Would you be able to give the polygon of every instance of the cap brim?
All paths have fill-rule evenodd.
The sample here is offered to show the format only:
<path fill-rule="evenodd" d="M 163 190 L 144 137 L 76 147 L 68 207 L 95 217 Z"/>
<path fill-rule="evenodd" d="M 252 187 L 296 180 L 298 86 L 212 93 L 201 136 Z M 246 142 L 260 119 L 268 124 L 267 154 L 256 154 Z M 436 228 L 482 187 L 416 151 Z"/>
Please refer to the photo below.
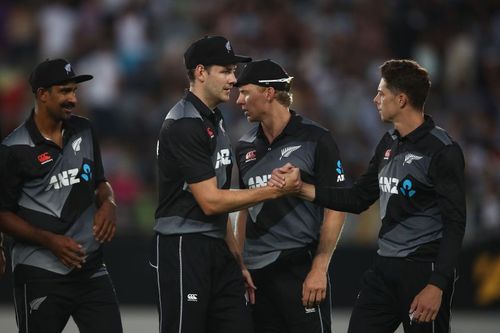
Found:
<path fill-rule="evenodd" d="M 246 63 L 252 61 L 252 58 L 238 55 L 233 55 L 235 56 L 225 58 L 223 59 L 219 59 L 207 60 L 205 64 L 206 65 L 228 65 L 240 63 Z"/>
<path fill-rule="evenodd" d="M 94 77 L 91 75 L 78 75 L 64 80 L 62 81 L 55 82 L 51 85 L 58 85 L 71 82 L 75 83 L 79 83 L 91 80 Z"/>

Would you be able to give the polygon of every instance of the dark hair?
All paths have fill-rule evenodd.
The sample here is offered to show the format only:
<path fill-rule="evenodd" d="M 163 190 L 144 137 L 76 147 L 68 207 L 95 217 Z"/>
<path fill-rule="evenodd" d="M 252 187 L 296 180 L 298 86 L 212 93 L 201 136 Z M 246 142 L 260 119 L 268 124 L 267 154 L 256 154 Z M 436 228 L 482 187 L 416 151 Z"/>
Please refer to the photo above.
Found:
<path fill-rule="evenodd" d="M 192 69 L 188 69 L 187 72 L 187 76 L 190 83 L 194 83 L 195 79 L 195 72 L 196 68 Z M 213 65 L 205 65 L 204 67 L 207 71 L 211 71 L 210 70 Z"/>
<path fill-rule="evenodd" d="M 423 109 L 431 84 L 429 75 L 426 69 L 419 65 L 416 61 L 404 59 L 400 60 L 390 60 L 385 62 L 380 68 L 382 78 L 386 81 L 388 89 L 397 93 L 401 92 L 407 95 L 409 99 L 409 103 L 416 108 Z"/>

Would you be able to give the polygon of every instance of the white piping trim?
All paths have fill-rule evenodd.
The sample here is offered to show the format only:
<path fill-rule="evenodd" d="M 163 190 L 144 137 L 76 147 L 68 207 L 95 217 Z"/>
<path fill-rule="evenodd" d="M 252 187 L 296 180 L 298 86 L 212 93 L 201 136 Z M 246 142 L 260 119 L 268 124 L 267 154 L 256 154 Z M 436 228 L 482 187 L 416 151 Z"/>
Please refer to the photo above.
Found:
<path fill-rule="evenodd" d="M 322 316 L 320 306 L 321 305 L 317 305 L 318 312 L 319 316 L 320 325 L 321 329 L 321 333 L 324 333 L 324 330 Z"/>
<path fill-rule="evenodd" d="M 180 236 L 179 239 L 179 251 L 178 249 L 179 255 L 179 259 L 180 279 L 180 304 L 179 325 L 179 331 L 177 332 L 181 333 L 182 332 L 182 328 L 183 308 L 183 273 L 182 268 L 183 270 L 182 263 L 182 242 L 183 236 Z"/>
<path fill-rule="evenodd" d="M 13 288 L 13 296 L 15 311 L 16 319 L 16 323 L 19 328 L 20 323 L 19 319 L 19 315 L 18 310 L 16 298 L 16 288 Z"/>
<path fill-rule="evenodd" d="M 159 255 L 159 235 L 157 235 L 156 250 L 156 267 L 150 264 L 150 265 L 156 269 L 157 273 L 157 286 L 158 290 L 159 308 L 159 332 L 163 331 L 162 330 L 162 308 L 160 280 L 159 265 L 159 260 L 160 262 Z"/>
<path fill-rule="evenodd" d="M 27 297 L 26 284 L 24 284 L 24 294 L 25 310 L 25 318 L 26 324 L 25 322 L 26 329 L 26 333 L 28 333 L 28 328 L 29 330 L 28 324 L 28 320 L 27 303 Z"/>
<path fill-rule="evenodd" d="M 448 332 L 451 332 L 451 319 L 452 315 L 451 311 L 452 307 L 452 303 L 455 290 L 455 283 L 457 282 L 458 278 L 456 271 L 456 269 L 454 269 L 454 279 L 452 285 L 452 291 L 450 296 L 449 311 L 449 321 L 448 325 L 449 329 Z"/>

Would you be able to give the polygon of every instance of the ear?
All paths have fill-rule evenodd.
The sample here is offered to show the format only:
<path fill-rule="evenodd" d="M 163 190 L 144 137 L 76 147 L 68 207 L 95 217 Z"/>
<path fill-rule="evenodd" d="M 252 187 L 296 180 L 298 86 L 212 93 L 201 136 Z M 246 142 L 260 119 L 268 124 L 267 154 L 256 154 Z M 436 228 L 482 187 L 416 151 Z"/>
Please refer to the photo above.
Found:
<path fill-rule="evenodd" d="M 267 101 L 270 102 L 271 102 L 275 95 L 276 91 L 273 87 L 267 87 L 265 91 L 265 96 Z"/>
<path fill-rule="evenodd" d="M 402 93 L 400 93 L 397 97 L 398 104 L 400 108 L 404 108 L 407 105 L 408 101 L 408 96 L 406 94 Z"/>
<path fill-rule="evenodd" d="M 207 73 L 207 72 L 204 66 L 200 64 L 198 64 L 194 70 L 194 74 L 195 78 L 196 79 L 202 82 L 206 81 L 205 80 L 205 76 Z"/>
<path fill-rule="evenodd" d="M 49 92 L 48 89 L 40 88 L 39 87 L 35 93 L 36 100 L 37 99 L 41 101 L 44 102 L 47 100 Z"/>

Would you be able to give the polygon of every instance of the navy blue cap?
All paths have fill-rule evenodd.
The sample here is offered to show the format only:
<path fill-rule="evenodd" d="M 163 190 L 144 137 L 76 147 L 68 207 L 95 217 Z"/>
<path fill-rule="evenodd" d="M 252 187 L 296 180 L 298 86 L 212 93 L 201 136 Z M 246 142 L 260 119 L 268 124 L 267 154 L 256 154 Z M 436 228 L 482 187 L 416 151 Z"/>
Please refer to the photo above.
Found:
<path fill-rule="evenodd" d="M 33 92 L 36 92 L 38 88 L 45 88 L 70 82 L 78 83 L 90 80 L 94 77 L 91 75 L 76 75 L 70 63 L 63 59 L 54 59 L 50 60 L 48 59 L 37 65 L 32 72 L 29 78 L 29 82 Z"/>
<path fill-rule="evenodd" d="M 247 64 L 238 77 L 235 86 L 239 87 L 248 84 L 253 84 L 265 87 L 274 87 L 276 90 L 289 91 L 291 87 L 291 82 L 293 78 L 278 64 L 270 59 L 265 59 L 267 60 L 254 61 Z"/>
<path fill-rule="evenodd" d="M 196 41 L 188 48 L 184 54 L 184 61 L 187 69 L 194 69 L 198 64 L 207 65 L 221 65 L 221 66 L 246 62 L 253 60 L 249 57 L 239 55 L 235 55 L 234 51 L 229 41 L 225 38 L 221 36 L 207 36 Z"/>

